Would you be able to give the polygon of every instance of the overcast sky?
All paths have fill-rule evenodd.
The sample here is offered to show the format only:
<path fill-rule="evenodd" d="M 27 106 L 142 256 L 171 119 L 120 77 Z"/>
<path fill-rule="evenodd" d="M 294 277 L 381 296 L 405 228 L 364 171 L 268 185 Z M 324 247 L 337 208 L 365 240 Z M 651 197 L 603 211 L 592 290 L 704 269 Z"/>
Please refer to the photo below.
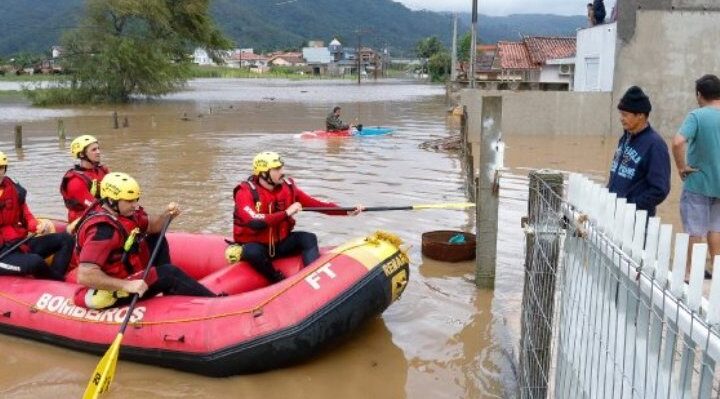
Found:
<path fill-rule="evenodd" d="M 546 13 L 564 15 L 585 15 L 588 0 L 478 0 L 478 13 L 488 15 L 502 15 L 526 13 Z M 472 0 L 395 0 L 414 10 L 421 9 L 425 9 L 435 11 L 447 11 L 472 12 Z M 605 0 L 607 11 L 609 13 L 616 0 Z"/>

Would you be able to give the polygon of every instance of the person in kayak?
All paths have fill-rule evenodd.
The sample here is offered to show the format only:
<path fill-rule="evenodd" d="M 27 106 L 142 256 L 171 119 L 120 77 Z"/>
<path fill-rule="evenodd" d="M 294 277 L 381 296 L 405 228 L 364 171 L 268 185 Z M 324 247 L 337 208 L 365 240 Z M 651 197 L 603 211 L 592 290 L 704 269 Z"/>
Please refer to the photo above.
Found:
<path fill-rule="evenodd" d="M 166 217 L 173 217 L 181 213 L 178 206 L 175 202 L 169 203 L 163 215 L 149 216 L 138 203 L 140 195 L 140 187 L 134 178 L 124 173 L 113 172 L 104 177 L 100 186 L 101 200 L 84 214 L 80 220 L 76 229 L 77 239 L 75 250 L 79 264 L 77 282 L 83 286 L 75 293 L 74 304 L 89 308 L 100 309 L 129 302 L 131 298 L 129 294 L 137 293 L 142 297 L 151 297 L 161 293 L 165 295 L 182 295 L 214 298 L 215 294 L 174 265 L 157 260 L 144 281 L 141 277 L 148 263 L 153 246 L 145 237 L 150 233 L 159 233 Z"/>
<path fill-rule="evenodd" d="M 316 235 L 309 232 L 293 231 L 296 220 L 292 217 L 302 211 L 302 207 L 316 207 L 329 208 L 324 213 L 330 215 L 357 215 L 364 209 L 362 205 L 356 206 L 355 210 L 350 212 L 332 210 L 336 204 L 319 200 L 305 193 L 296 186 L 293 180 L 284 176 L 284 163 L 279 154 L 272 152 L 261 152 L 254 157 L 252 165 L 253 173 L 247 180 L 238 184 L 233 191 L 234 204 L 233 225 L 234 242 L 242 246 L 241 259 L 249 262 L 254 269 L 273 283 L 285 278 L 284 274 L 273 267 L 271 260 L 301 252 L 304 266 L 311 264 L 320 256 Z"/>
<path fill-rule="evenodd" d="M 68 222 L 71 223 L 81 216 L 85 210 L 98 200 L 100 196 L 99 184 L 103 177 L 110 172 L 108 168 L 100 163 L 101 153 L 98 141 L 93 135 L 83 135 L 74 139 L 71 143 L 70 148 L 72 156 L 80 162 L 67 171 L 61 181 L 60 189 L 65 205 L 68 210 Z"/>
<path fill-rule="evenodd" d="M 52 222 L 35 219 L 26 202 L 26 196 L 27 192 L 22 186 L 6 176 L 8 164 L 8 157 L 0 151 L 0 253 L 2 257 L 0 261 L 0 275 L 30 275 L 40 278 L 44 278 L 62 281 L 71 259 L 74 242 L 72 236 L 66 233 L 50 233 L 53 229 Z M 52 262 L 50 266 L 45 262 L 45 258 L 54 254 Z M 35 235 L 28 239 L 28 233 Z"/>
<path fill-rule="evenodd" d="M 355 128 L 359 131 L 363 129 L 361 124 L 357 125 L 350 124 L 350 125 L 343 123 L 340 117 L 342 108 L 336 105 L 331 113 L 327 115 L 326 122 L 326 131 L 330 132 L 347 130 Z"/>

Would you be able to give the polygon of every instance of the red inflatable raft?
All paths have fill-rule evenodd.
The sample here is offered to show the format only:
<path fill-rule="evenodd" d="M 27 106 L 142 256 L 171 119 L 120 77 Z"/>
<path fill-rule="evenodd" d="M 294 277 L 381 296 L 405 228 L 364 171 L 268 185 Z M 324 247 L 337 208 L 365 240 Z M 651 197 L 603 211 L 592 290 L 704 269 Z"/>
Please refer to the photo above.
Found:
<path fill-rule="evenodd" d="M 227 244 L 221 236 L 174 233 L 167 234 L 173 262 L 215 292 L 225 292 L 229 296 L 214 298 L 199 298 L 176 296 L 157 297 L 141 300 L 135 309 L 122 343 L 121 358 L 212 376 L 224 376 L 261 371 L 286 366 L 307 358 L 321 349 L 329 342 L 355 329 L 365 320 L 381 313 L 403 292 L 409 276 L 408 257 L 399 247 L 401 241 L 390 234 L 380 232 L 322 252 L 320 259 L 303 269 L 299 256 L 278 261 L 275 266 L 290 277 L 271 286 L 245 262 L 228 266 L 223 254 Z M 114 340 L 128 307 L 92 310 L 76 306 L 71 301 L 78 284 L 14 277 L 0 277 L 0 331 L 74 349 L 102 354 Z"/>

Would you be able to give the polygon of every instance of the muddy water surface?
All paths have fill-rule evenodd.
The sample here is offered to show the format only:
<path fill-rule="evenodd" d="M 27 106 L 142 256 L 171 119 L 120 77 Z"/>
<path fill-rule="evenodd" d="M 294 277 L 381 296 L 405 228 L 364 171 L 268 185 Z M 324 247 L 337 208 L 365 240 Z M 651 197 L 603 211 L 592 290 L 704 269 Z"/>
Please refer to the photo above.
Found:
<path fill-rule="evenodd" d="M 152 212 L 173 199 L 181 203 L 185 210 L 172 229 L 230 235 L 233 185 L 248 175 L 251 159 L 257 151 L 274 150 L 284 154 L 288 172 L 306 192 L 344 204 L 391 205 L 464 201 L 464 173 L 458 155 L 418 150 L 418 144 L 458 131 L 457 120 L 447 119 L 444 88 L 403 82 L 355 85 L 348 82 L 301 82 L 246 80 L 201 80 L 192 82 L 188 91 L 161 100 L 120 107 L 90 107 L 34 109 L 24 104 L 0 104 L 0 147 L 10 158 L 9 175 L 19 180 L 30 191 L 29 202 L 35 214 L 63 216 L 58 186 L 62 174 L 71 164 L 67 142 L 57 140 L 56 123 L 62 117 L 70 136 L 91 132 L 100 139 L 106 165 L 137 177 L 143 189 L 142 203 Z M 509 137 L 506 157 L 509 167 L 502 180 L 496 291 L 477 290 L 473 283 L 474 263 L 446 264 L 425 259 L 420 252 L 420 235 L 427 230 L 448 229 L 474 231 L 474 211 L 434 211 L 367 213 L 354 218 L 335 218 L 307 213 L 298 216 L 298 228 L 316 232 L 323 246 L 336 244 L 380 228 L 398 233 L 411 248 L 411 282 L 400 300 L 347 339 L 301 365 L 262 374 L 215 379 L 121 361 L 108 398 L 146 397 L 154 398 L 238 397 L 289 398 L 476 398 L 513 397 L 517 389 L 515 363 L 519 330 L 523 249 L 519 220 L 526 212 L 527 186 L 525 176 L 530 168 L 545 167 L 586 172 L 603 178 L 616 138 L 541 138 Z M 0 334 L 0 396 L 10 398 L 56 398 L 79 397 L 99 357 Z M 301 140 L 294 137 L 298 132 L 321 128 L 326 114 L 336 104 L 343 106 L 343 120 L 397 128 L 391 136 L 356 139 Z M 24 125 L 25 150 L 12 150 L 12 126 L 18 121 Z M 111 116 L 115 110 L 130 125 L 114 131 Z"/>

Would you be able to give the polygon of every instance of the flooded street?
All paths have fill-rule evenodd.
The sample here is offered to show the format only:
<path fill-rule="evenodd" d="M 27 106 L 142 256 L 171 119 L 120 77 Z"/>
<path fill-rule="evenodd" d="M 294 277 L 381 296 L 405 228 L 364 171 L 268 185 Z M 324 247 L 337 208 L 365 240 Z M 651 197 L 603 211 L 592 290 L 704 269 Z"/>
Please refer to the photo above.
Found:
<path fill-rule="evenodd" d="M 72 165 L 68 140 L 59 143 L 56 132 L 57 118 L 62 118 L 70 138 L 85 133 L 98 136 L 106 165 L 136 177 L 143 189 L 141 201 L 151 213 L 170 201 L 178 201 L 185 211 L 170 227 L 175 230 L 232 235 L 232 187 L 249 175 L 252 157 L 259 151 L 275 151 L 284 155 L 287 172 L 305 192 L 345 205 L 405 205 L 444 202 L 464 202 L 464 175 L 459 155 L 421 150 L 417 146 L 427 140 L 446 137 L 459 128 L 457 120 L 447 118 L 444 87 L 395 81 L 357 85 L 350 82 L 306 81 L 222 80 L 194 80 L 187 91 L 162 100 L 118 106 L 35 109 L 13 102 L 0 103 L 0 149 L 10 156 L 8 174 L 29 190 L 28 202 L 35 215 L 65 216 L 58 188 L 62 174 Z M 434 210 L 366 213 L 352 219 L 308 213 L 297 215 L 298 229 L 316 232 L 322 245 L 335 245 L 381 228 L 398 234 L 411 248 L 411 281 L 401 299 L 346 340 L 299 365 L 260 374 L 214 379 L 120 360 L 109 398 L 287 397 L 338 398 L 485 398 L 514 396 L 517 389 L 515 363 L 520 328 L 519 313 L 522 291 L 523 237 L 519 219 L 526 214 L 527 174 L 531 168 L 542 167 L 578 171 L 603 178 L 617 139 L 613 137 L 507 137 L 506 170 L 502 178 L 496 291 L 478 290 L 473 283 L 475 263 L 445 264 L 426 259 L 420 254 L 421 234 L 429 230 L 452 229 L 474 231 L 475 211 Z M 99 357 L 0 334 L 0 398 L 79 398 Z M 294 136 L 302 131 L 323 128 L 326 115 L 335 104 L 343 107 L 343 120 L 396 128 L 390 136 L 302 141 Z M 659 209 L 664 219 L 676 217 L 677 187 L 673 187 L 672 198 Z M 17 122 L 24 125 L 24 150 L 14 151 L 12 129 Z M 111 114 L 116 111 L 130 127 L 113 130 Z"/>

